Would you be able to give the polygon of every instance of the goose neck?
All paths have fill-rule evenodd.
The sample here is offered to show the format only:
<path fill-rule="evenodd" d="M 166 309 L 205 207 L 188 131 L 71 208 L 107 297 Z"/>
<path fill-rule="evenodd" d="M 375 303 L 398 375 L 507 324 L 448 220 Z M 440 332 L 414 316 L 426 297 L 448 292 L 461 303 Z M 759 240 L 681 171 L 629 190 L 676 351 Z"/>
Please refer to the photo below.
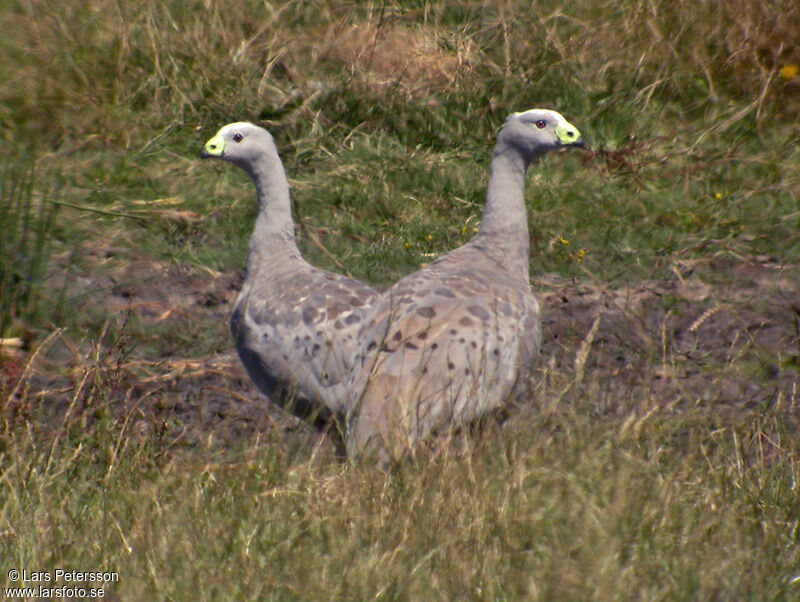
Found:
<path fill-rule="evenodd" d="M 253 273 L 259 265 L 290 257 L 299 256 L 295 242 L 295 234 L 292 216 L 288 181 L 279 158 L 266 156 L 250 167 L 248 171 L 256 187 L 258 207 L 254 230 L 250 240 L 250 248 L 248 262 L 248 272 Z"/>
<path fill-rule="evenodd" d="M 494 151 L 486 199 L 486 203 L 478 237 L 484 242 L 484 247 L 493 251 L 510 270 L 524 270 L 526 278 L 529 255 L 529 235 L 524 194 L 524 190 L 527 162 L 521 154 L 508 146 L 498 144 Z"/>

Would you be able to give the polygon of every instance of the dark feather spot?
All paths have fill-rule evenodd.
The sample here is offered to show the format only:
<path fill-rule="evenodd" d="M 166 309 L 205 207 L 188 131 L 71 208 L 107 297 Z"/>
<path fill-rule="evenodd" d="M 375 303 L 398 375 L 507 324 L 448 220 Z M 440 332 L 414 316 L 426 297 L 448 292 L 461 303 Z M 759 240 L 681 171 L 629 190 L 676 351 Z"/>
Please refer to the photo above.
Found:
<path fill-rule="evenodd" d="M 402 332 L 399 330 L 394 334 L 393 339 L 395 341 L 400 341 L 402 338 Z"/>
<path fill-rule="evenodd" d="M 418 349 L 418 346 L 411 342 L 407 342 L 405 345 L 405 347 L 409 349 L 416 350 Z"/>
<path fill-rule="evenodd" d="M 360 322 L 361 318 L 356 314 L 351 314 L 345 318 L 344 322 L 349 325 L 356 324 L 354 323 Z"/>
<path fill-rule="evenodd" d="M 373 340 L 372 342 L 371 340 L 367 347 L 367 351 L 370 351 L 376 347 L 377 345 L 376 341 Z"/>
<path fill-rule="evenodd" d="M 432 351 L 433 350 L 436 350 L 438 348 L 438 344 L 434 342 L 431 346 Z"/>
<path fill-rule="evenodd" d="M 337 330 L 343 330 L 345 327 L 341 320 L 339 320 L 337 319 L 334 323 L 334 328 Z"/>
<path fill-rule="evenodd" d="M 470 370 L 469 368 L 465 368 L 464 372 L 466 376 L 470 375 Z"/>
<path fill-rule="evenodd" d="M 312 325 L 314 321 L 317 317 L 318 313 L 316 309 L 312 307 L 304 307 L 302 311 L 302 319 L 304 323 L 308 326 Z"/>
<path fill-rule="evenodd" d="M 451 362 L 448 362 L 448 369 L 452 370 L 453 369 L 455 368 L 455 364 Z"/>
<path fill-rule="evenodd" d="M 438 288 L 433 292 L 437 295 L 447 298 L 455 298 L 455 294 L 450 290 L 445 288 Z"/>
<path fill-rule="evenodd" d="M 417 313 L 422 317 L 430 319 L 436 317 L 436 311 L 432 307 L 424 306 L 417 308 Z"/>
<path fill-rule="evenodd" d="M 348 311 L 349 311 L 349 307 L 344 304 L 336 302 L 331 305 L 328 309 L 328 314 L 330 319 L 335 319 L 339 315 Z"/>
<path fill-rule="evenodd" d="M 464 316 L 459 320 L 459 324 L 463 326 L 468 327 L 472 326 L 473 322 L 472 321 L 469 317 Z"/>
<path fill-rule="evenodd" d="M 472 305 L 467 307 L 467 311 L 476 317 L 483 321 L 487 321 L 490 316 L 489 312 L 484 308 L 480 306 L 476 305 Z"/>
<path fill-rule="evenodd" d="M 420 332 L 417 336 L 420 340 L 424 340 L 427 339 L 428 333 L 428 331 L 422 331 L 424 332 Z"/>
<path fill-rule="evenodd" d="M 477 348 L 477 343 L 474 341 L 472 341 L 471 344 L 472 348 L 475 349 Z"/>

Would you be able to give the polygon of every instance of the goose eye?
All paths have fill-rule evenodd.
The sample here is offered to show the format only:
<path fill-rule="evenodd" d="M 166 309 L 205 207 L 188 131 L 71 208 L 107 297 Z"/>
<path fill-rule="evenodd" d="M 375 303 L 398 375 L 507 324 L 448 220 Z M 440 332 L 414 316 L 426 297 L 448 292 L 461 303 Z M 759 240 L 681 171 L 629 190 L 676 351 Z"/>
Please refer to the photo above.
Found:
<path fill-rule="evenodd" d="M 233 135 L 232 138 L 234 142 L 238 143 L 242 141 L 243 137 L 240 133 L 237 133 Z"/>
<path fill-rule="evenodd" d="M 546 124 L 545 120 L 539 120 L 535 122 L 535 125 L 538 127 L 536 128 L 543 129 L 546 125 Z"/>

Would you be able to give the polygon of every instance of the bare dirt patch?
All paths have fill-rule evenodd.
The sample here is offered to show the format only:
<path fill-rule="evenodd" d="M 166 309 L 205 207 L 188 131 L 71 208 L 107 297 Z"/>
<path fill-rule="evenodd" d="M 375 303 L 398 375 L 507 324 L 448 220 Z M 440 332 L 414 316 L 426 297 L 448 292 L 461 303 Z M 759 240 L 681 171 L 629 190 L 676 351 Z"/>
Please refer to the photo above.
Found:
<path fill-rule="evenodd" d="M 664 405 L 709 404 L 734 410 L 783 401 L 796 402 L 800 380 L 800 280 L 797 269 L 772 263 L 735 263 L 722 259 L 701 265 L 676 266 L 674 279 L 642 282 L 612 290 L 597 282 L 568 282 L 550 276 L 538 281 L 544 310 L 542 362 L 555 372 L 573 373 L 577 353 L 597 321 L 584 369 L 586 383 L 606 412 L 633 395 L 650 397 Z"/>
<path fill-rule="evenodd" d="M 550 274 L 534 280 L 543 310 L 544 341 L 538 367 L 542 380 L 557 384 L 580 381 L 581 395 L 588 396 L 595 411 L 606 416 L 621 413 L 636 399 L 673 410 L 700 404 L 743 415 L 756 405 L 778 403 L 795 412 L 800 391 L 800 280 L 797 267 L 765 262 L 746 263 L 717 260 L 693 265 L 676 265 L 672 279 L 645 281 L 613 289 L 589 278 L 574 282 Z M 108 293 L 91 298 L 115 318 L 99 342 L 76 341 L 69 333 L 57 333 L 35 355 L 7 354 L 3 361 L 4 419 L 6 425 L 33 415 L 43 416 L 55 430 L 66 414 L 80 412 L 92 420 L 123 416 L 133 434 L 161 433 L 176 445 L 191 446 L 208 441 L 227 444 L 245 441 L 263 432 L 278 433 L 289 442 L 319 435 L 269 402 L 249 381 L 229 340 L 224 351 L 199 357 L 171 343 L 143 345 L 124 333 L 133 320 L 168 331 L 204 324 L 227 331 L 227 319 L 241 282 L 241 275 L 210 274 L 182 266 L 165 266 L 143 261 L 133 262 L 108 282 L 86 277 L 84 286 L 98 288 L 108 285 Z"/>

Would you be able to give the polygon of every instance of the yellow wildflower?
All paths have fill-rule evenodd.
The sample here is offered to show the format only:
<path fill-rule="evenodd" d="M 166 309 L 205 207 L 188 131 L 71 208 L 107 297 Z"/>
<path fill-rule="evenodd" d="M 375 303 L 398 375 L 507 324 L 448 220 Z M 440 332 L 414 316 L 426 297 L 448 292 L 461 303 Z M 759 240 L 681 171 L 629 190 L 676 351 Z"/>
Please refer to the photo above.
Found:
<path fill-rule="evenodd" d="M 782 66 L 779 72 L 781 78 L 787 81 L 791 80 L 800 74 L 800 66 L 794 63 L 790 63 Z"/>
<path fill-rule="evenodd" d="M 714 195 L 715 199 L 721 199 L 723 195 L 719 192 L 716 192 Z"/>
<path fill-rule="evenodd" d="M 558 242 L 565 246 L 570 244 L 568 240 L 561 236 L 558 237 Z"/>
<path fill-rule="evenodd" d="M 578 263 L 580 263 L 586 254 L 586 251 L 583 249 L 579 249 L 576 254 L 576 259 Z"/>
<path fill-rule="evenodd" d="M 404 243 L 405 250 L 410 250 L 411 248 L 411 246 L 409 242 Z"/>

